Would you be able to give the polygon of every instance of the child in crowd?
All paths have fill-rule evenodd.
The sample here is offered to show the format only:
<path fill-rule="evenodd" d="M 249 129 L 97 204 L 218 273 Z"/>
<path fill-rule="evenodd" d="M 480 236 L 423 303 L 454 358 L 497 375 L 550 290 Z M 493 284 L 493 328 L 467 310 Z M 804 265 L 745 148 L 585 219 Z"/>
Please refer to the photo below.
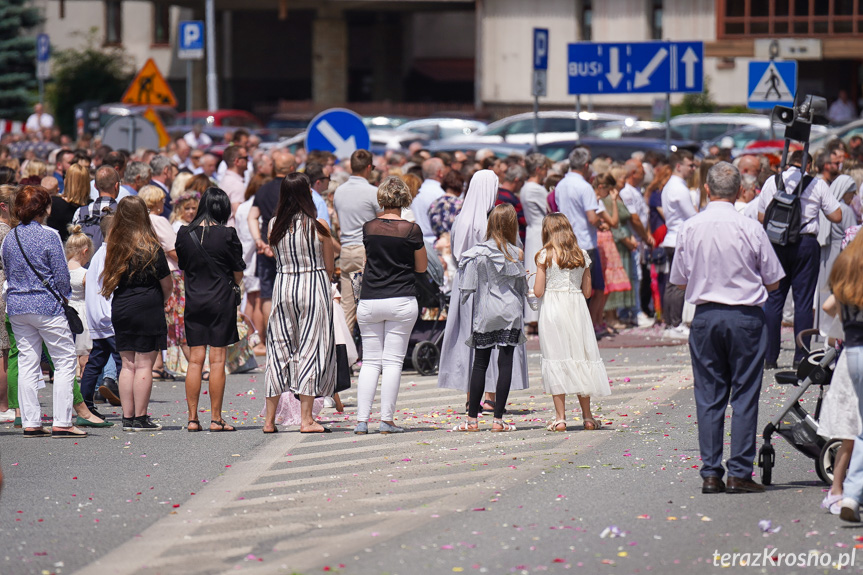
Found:
<path fill-rule="evenodd" d="M 65 254 L 67 261 L 71 280 L 72 294 L 68 304 L 78 312 L 84 326 L 84 332 L 74 336 L 75 340 L 76 353 L 78 360 L 77 377 L 80 378 L 92 347 L 92 341 L 90 336 L 85 313 L 85 289 L 87 266 L 93 254 L 93 243 L 90 237 L 84 234 L 80 225 L 69 225 L 69 237 L 65 245 Z"/>
<path fill-rule="evenodd" d="M 494 347 L 498 348 L 498 375 L 492 432 L 514 432 L 516 427 L 503 421 L 503 415 L 511 384 L 514 353 L 517 346 L 525 342 L 523 319 L 524 300 L 527 292 L 526 271 L 520 260 L 524 257 L 522 251 L 516 247 L 518 232 L 517 214 L 511 204 L 503 204 L 494 208 L 489 215 L 485 241 L 463 253 L 460 262 L 459 279 L 460 297 L 464 300 L 475 293 L 471 333 L 465 343 L 474 349 L 469 395 L 468 419 L 452 431 L 474 432 L 479 430 L 477 418 L 485 387 L 485 377 Z"/>
<path fill-rule="evenodd" d="M 565 394 L 577 394 L 581 408 L 585 430 L 597 430 L 601 424 L 594 419 L 590 406 L 590 396 L 610 396 L 610 388 L 605 368 L 600 356 L 586 300 L 591 294 L 590 257 L 579 246 L 571 225 L 566 216 L 560 213 L 551 213 L 544 218 L 542 226 L 543 249 L 536 255 L 537 271 L 533 292 L 539 300 L 539 314 L 538 327 L 540 339 L 542 377 L 545 391 L 552 395 L 556 414 L 555 420 L 546 427 L 550 431 L 567 431 Z"/>

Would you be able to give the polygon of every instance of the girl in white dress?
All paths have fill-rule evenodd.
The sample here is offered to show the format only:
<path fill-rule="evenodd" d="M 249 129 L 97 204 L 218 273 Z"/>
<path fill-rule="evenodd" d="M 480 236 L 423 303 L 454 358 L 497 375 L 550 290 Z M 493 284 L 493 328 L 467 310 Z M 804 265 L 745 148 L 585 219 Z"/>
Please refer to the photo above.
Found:
<path fill-rule="evenodd" d="M 92 343 L 85 315 L 85 278 L 87 270 L 84 266 L 88 264 L 93 254 L 93 244 L 91 238 L 84 234 L 80 225 L 76 225 L 69 228 L 70 235 L 65 246 L 65 253 L 69 270 L 72 292 L 68 304 L 78 312 L 84 327 L 83 333 L 74 336 L 78 364 L 77 376 L 80 377 L 87 362 L 89 354 L 92 349 Z"/>
<path fill-rule="evenodd" d="M 543 248 L 536 256 L 537 270 L 534 293 L 539 300 L 539 318 L 538 322 L 543 385 L 546 392 L 552 395 L 556 414 L 555 420 L 546 427 L 550 431 L 567 431 L 565 400 L 566 394 L 577 394 L 581 408 L 585 430 L 597 430 L 601 424 L 594 419 L 590 406 L 590 396 L 606 396 L 611 394 L 607 374 L 600 355 L 586 300 L 591 295 L 590 258 L 579 246 L 569 220 L 562 213 L 554 213 L 544 217 L 542 231 Z"/>

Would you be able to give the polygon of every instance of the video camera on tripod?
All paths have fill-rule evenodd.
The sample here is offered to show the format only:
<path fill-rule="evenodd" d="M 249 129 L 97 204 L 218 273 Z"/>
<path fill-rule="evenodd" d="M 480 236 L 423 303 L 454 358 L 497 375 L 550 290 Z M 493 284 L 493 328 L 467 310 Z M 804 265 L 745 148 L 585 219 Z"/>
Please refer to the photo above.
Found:
<path fill-rule="evenodd" d="M 804 173 L 809 161 L 809 141 L 812 125 L 824 125 L 828 123 L 827 112 L 828 108 L 826 98 L 807 94 L 800 103 L 792 107 L 776 106 L 772 112 L 772 121 L 786 125 L 783 150 L 778 174 L 776 178 L 776 192 L 764 215 L 764 227 L 772 244 L 784 246 L 799 242 L 801 225 L 800 218 L 800 196 L 814 178 Z M 783 174 L 787 166 L 788 152 L 792 141 L 803 142 L 803 154 L 800 168 L 801 172 L 801 181 L 791 193 L 787 192 Z"/>

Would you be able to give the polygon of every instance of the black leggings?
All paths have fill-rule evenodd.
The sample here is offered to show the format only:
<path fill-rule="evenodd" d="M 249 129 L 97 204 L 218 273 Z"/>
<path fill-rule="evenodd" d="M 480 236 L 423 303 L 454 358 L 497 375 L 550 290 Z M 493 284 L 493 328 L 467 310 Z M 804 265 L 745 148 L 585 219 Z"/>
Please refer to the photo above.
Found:
<path fill-rule="evenodd" d="M 481 402 L 484 395 L 486 372 L 489 365 L 492 352 L 494 348 L 476 348 L 474 352 L 474 360 L 470 382 L 468 417 L 477 418 Z M 498 420 L 502 418 L 510 389 L 512 378 L 512 370 L 515 346 L 501 346 L 497 348 L 499 352 L 498 363 L 498 376 L 495 401 L 494 417 Z"/>

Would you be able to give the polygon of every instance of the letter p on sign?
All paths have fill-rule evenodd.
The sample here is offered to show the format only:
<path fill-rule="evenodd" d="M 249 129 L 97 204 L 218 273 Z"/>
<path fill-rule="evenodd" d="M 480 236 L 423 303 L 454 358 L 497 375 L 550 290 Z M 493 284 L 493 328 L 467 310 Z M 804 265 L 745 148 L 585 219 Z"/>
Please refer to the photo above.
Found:
<path fill-rule="evenodd" d="M 547 70 L 548 66 L 548 57 L 549 35 L 548 29 L 534 28 L 534 34 L 533 67 L 534 70 Z"/>
<path fill-rule="evenodd" d="M 197 26 L 185 26 L 183 33 L 183 45 L 187 47 L 191 47 L 196 46 L 200 38 L 200 28 Z"/>

